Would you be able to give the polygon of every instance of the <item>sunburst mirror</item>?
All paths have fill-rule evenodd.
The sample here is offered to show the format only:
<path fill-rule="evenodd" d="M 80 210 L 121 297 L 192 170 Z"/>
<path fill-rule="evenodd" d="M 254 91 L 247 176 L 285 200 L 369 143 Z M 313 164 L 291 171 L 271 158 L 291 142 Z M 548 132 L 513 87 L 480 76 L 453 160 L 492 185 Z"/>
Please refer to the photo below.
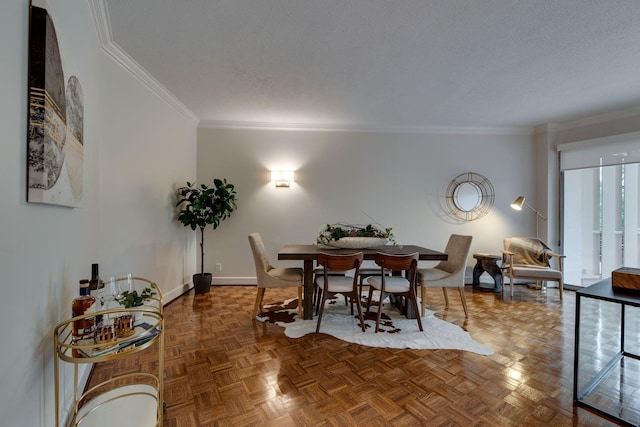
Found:
<path fill-rule="evenodd" d="M 494 189 L 492 184 L 487 178 L 480 174 L 472 172 L 468 172 L 459 175 L 452 180 L 449 185 L 446 192 L 446 203 L 450 215 L 458 219 L 466 221 L 472 221 L 480 218 L 488 214 L 492 207 L 494 202 Z"/>

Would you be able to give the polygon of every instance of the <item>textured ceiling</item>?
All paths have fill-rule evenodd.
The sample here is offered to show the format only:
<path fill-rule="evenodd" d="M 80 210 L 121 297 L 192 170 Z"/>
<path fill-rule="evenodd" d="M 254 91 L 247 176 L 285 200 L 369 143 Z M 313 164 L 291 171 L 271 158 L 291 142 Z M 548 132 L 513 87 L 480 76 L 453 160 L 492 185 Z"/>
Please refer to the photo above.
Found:
<path fill-rule="evenodd" d="M 113 41 L 201 120 L 241 124 L 318 126 L 352 129 L 415 130 L 441 128 L 529 129 L 548 122 L 561 122 L 595 114 L 640 106 L 640 0 L 182 0 L 104 0 L 110 21 Z"/>

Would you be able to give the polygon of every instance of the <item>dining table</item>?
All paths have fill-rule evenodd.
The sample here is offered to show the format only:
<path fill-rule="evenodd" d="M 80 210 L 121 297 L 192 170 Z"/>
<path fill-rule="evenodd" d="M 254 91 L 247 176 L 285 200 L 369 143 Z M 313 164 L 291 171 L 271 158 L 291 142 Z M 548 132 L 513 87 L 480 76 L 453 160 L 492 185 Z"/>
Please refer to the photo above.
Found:
<path fill-rule="evenodd" d="M 285 244 L 278 253 L 278 260 L 294 260 L 303 261 L 304 282 L 303 313 L 304 319 L 313 319 L 313 304 L 314 282 L 313 273 L 314 269 L 314 265 L 317 261 L 318 257 L 321 253 L 344 254 L 351 254 L 359 252 L 363 253 L 364 260 L 375 260 L 376 253 L 381 252 L 389 254 L 404 255 L 418 252 L 419 260 L 428 261 L 443 261 L 448 259 L 448 254 L 416 245 L 388 245 L 376 247 L 359 249 L 345 248 L 337 248 L 311 244 Z"/>

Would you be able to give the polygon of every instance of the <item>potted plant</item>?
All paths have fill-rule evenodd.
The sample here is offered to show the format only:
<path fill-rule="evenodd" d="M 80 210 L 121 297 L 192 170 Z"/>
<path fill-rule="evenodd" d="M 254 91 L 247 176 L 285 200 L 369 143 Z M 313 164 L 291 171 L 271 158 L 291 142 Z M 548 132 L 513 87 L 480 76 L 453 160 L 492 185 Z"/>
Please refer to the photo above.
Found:
<path fill-rule="evenodd" d="M 202 184 L 198 186 L 194 183 L 187 182 L 187 185 L 176 190 L 178 201 L 176 206 L 182 208 L 179 212 L 178 221 L 186 227 L 190 226 L 192 230 L 200 229 L 201 272 L 193 275 L 193 281 L 196 294 L 209 292 L 211 284 L 212 275 L 204 271 L 204 230 L 209 224 L 216 230 L 221 221 L 229 217 L 236 208 L 236 194 L 234 186 L 225 179 L 215 178 L 212 186 Z"/>

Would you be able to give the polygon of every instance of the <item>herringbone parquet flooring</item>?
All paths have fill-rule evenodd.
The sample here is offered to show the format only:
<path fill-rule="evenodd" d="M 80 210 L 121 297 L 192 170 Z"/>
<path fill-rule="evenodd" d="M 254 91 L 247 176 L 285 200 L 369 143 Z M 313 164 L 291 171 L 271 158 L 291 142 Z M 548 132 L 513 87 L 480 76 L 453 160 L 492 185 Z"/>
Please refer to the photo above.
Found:
<path fill-rule="evenodd" d="M 311 334 L 299 339 L 286 338 L 281 327 L 254 321 L 250 318 L 257 288 L 249 286 L 214 286 L 210 294 L 194 296 L 192 291 L 165 306 L 165 367 L 165 426 L 185 427 L 204 426 L 502 426 L 609 426 L 615 424 L 572 404 L 575 294 L 565 290 L 563 304 L 558 300 L 558 290 L 539 291 L 518 285 L 513 301 L 506 295 L 503 301 L 499 294 L 475 291 L 467 285 L 466 293 L 470 314 L 466 323 L 459 299 L 451 295 L 451 306 L 445 311 L 442 293 L 439 289 L 428 290 L 429 308 L 437 312 L 439 317 L 463 327 L 478 341 L 491 346 L 496 352 L 489 357 L 461 351 L 371 348 L 347 343 L 323 334 Z M 99 382 L 116 372 L 152 370 L 156 362 L 150 349 L 133 357 L 96 365 L 90 382 Z M 296 290 L 266 290 L 265 303 L 296 297 Z"/>

